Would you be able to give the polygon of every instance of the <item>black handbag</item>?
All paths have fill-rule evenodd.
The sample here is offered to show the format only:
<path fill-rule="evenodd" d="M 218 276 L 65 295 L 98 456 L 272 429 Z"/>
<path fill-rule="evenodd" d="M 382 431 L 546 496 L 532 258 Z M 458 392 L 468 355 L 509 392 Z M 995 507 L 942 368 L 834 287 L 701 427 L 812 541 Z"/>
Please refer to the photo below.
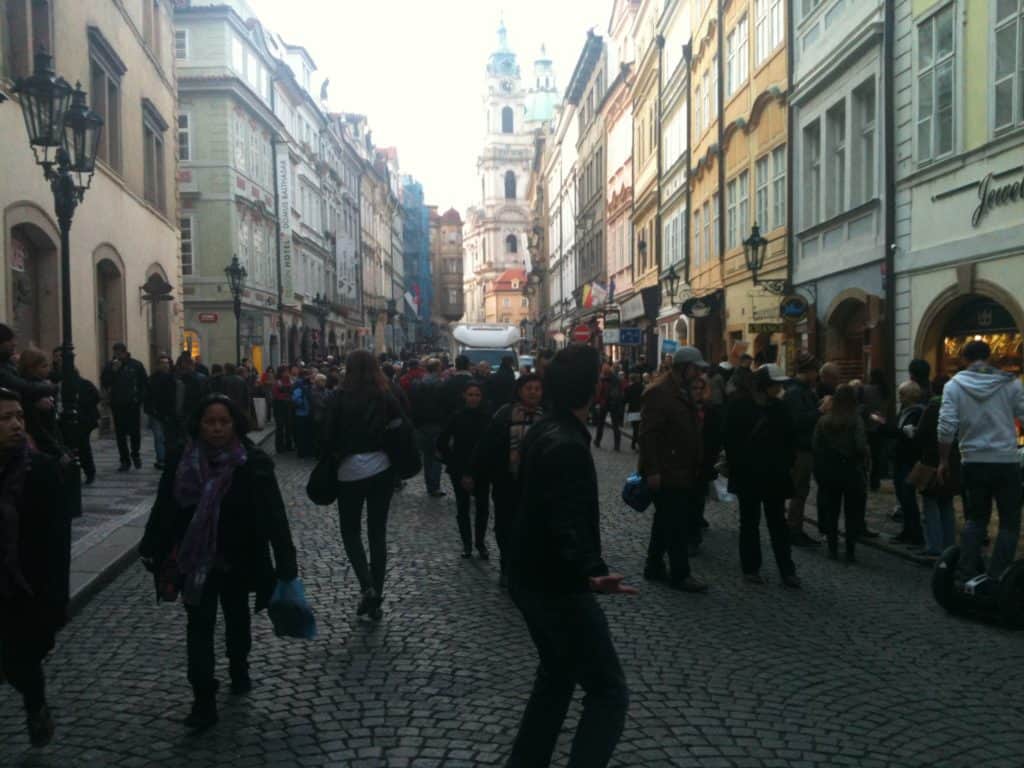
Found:
<path fill-rule="evenodd" d="M 312 470 L 306 485 L 306 492 L 309 499 L 315 504 L 322 506 L 333 504 L 337 500 L 338 472 L 339 464 L 333 452 L 325 451 Z"/>
<path fill-rule="evenodd" d="M 392 421 L 384 431 L 384 449 L 394 470 L 402 480 L 407 480 L 417 475 L 422 469 L 422 462 L 414 428 L 409 419 L 403 416 Z"/>

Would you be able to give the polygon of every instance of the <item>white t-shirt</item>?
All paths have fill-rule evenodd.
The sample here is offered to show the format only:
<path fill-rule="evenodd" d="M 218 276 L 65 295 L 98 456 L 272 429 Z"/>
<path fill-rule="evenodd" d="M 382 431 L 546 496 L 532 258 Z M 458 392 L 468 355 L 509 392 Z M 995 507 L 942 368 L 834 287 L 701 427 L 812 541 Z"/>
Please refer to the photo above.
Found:
<path fill-rule="evenodd" d="M 361 453 L 350 455 L 339 464 L 338 475 L 338 482 L 353 482 L 366 479 L 377 475 L 391 468 L 390 460 L 384 451 L 374 451 L 376 452 Z"/>

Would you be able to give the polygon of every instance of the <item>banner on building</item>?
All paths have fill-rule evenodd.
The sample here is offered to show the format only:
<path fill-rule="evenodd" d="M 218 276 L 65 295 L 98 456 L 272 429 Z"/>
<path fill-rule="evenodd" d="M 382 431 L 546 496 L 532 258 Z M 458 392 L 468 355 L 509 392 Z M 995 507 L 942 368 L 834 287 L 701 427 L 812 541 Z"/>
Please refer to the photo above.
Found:
<path fill-rule="evenodd" d="M 595 282 L 584 284 L 582 303 L 583 308 L 591 308 L 603 304 L 608 298 L 608 289 L 602 284 Z"/>
<path fill-rule="evenodd" d="M 278 193 L 278 214 L 280 226 L 280 250 L 282 291 L 283 303 L 288 304 L 293 303 L 294 290 L 292 273 L 293 251 L 291 228 L 291 188 L 290 162 L 287 151 L 278 159 L 277 177 Z"/>

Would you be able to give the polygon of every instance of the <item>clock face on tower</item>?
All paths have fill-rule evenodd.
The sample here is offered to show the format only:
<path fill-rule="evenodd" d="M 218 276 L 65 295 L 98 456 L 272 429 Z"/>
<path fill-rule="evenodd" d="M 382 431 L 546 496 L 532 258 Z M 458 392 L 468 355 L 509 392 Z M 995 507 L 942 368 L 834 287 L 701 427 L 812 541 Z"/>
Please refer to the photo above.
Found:
<path fill-rule="evenodd" d="M 511 92 L 512 88 L 512 82 L 509 80 L 502 80 L 500 84 L 501 90 L 505 92 Z"/>

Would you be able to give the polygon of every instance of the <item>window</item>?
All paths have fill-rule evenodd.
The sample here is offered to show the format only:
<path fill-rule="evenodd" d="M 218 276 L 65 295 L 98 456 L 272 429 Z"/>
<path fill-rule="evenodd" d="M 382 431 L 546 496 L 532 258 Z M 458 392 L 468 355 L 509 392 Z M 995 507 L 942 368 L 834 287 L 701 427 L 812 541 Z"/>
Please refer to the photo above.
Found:
<path fill-rule="evenodd" d="M 509 297 L 503 297 L 502 304 L 503 308 L 507 308 L 511 307 L 511 298 Z"/>
<path fill-rule="evenodd" d="M 826 217 L 832 218 L 845 210 L 846 171 L 846 112 L 844 100 L 831 107 L 826 114 L 826 144 L 828 154 L 826 176 L 828 186 L 826 194 Z"/>
<path fill-rule="evenodd" d="M 514 114 L 511 107 L 506 106 L 501 109 L 501 117 L 502 133 L 509 134 L 514 133 Z"/>
<path fill-rule="evenodd" d="M 168 126 L 148 99 L 143 99 L 142 111 L 143 117 L 143 142 L 144 198 L 162 212 L 166 210 L 166 188 L 164 146 L 163 134 Z"/>
<path fill-rule="evenodd" d="M 767 155 L 758 159 L 755 166 L 755 223 L 764 231 L 768 231 L 771 227 L 768 211 L 769 207 L 769 159 Z"/>
<path fill-rule="evenodd" d="M 187 60 L 189 57 L 190 49 L 189 30 L 177 29 L 175 32 L 175 58 L 178 60 Z"/>
<path fill-rule="evenodd" d="M 1024 0 L 999 0 L 996 5 L 995 42 L 994 109 L 994 130 L 999 131 L 1024 121 Z"/>
<path fill-rule="evenodd" d="M 191 216 L 184 216 L 179 219 L 180 235 L 180 247 L 182 275 L 187 276 L 194 274 L 195 264 L 195 242 L 194 238 L 195 226 L 195 219 Z"/>
<path fill-rule="evenodd" d="M 851 164 L 852 187 L 851 192 L 851 205 L 859 205 L 875 197 L 874 189 L 876 97 L 874 79 L 872 78 L 857 88 L 853 94 L 853 132 Z"/>
<path fill-rule="evenodd" d="M 90 88 L 89 99 L 91 108 L 100 115 L 104 122 L 98 149 L 98 156 L 115 170 L 120 171 L 122 166 L 121 149 L 121 90 L 120 86 L 121 78 L 126 71 L 125 65 L 96 27 L 89 27 L 90 47 Z"/>
<path fill-rule="evenodd" d="M 801 0 L 801 17 L 805 18 L 817 8 L 821 4 L 822 0 Z"/>
<path fill-rule="evenodd" d="M 710 125 L 715 118 L 712 109 L 712 105 L 715 95 L 712 91 L 712 77 L 711 70 L 714 66 L 713 62 L 710 68 L 704 72 L 702 84 L 704 119 L 701 128 L 703 129 Z"/>
<path fill-rule="evenodd" d="M 727 184 L 726 243 L 726 249 L 733 249 L 737 244 L 737 180 L 733 179 Z"/>
<path fill-rule="evenodd" d="M 739 216 L 739 229 L 738 238 L 741 244 L 744 239 L 748 237 L 750 230 L 749 191 L 749 173 L 745 171 L 738 176 L 738 194 L 739 202 L 738 206 Z"/>
<path fill-rule="evenodd" d="M 177 118 L 178 130 L 178 157 L 180 161 L 190 161 L 192 158 L 191 145 L 191 137 L 190 114 L 186 113 L 180 113 Z"/>
<path fill-rule="evenodd" d="M 141 0 L 143 8 L 143 37 L 145 42 L 159 62 L 161 53 L 160 43 L 161 39 L 161 12 L 159 0 Z"/>
<path fill-rule="evenodd" d="M 713 243 L 713 248 L 711 255 L 713 259 L 718 260 L 721 255 L 720 230 L 720 210 L 721 206 L 719 193 L 717 191 L 713 194 L 712 201 L 712 207 L 713 225 L 712 229 Z"/>
<path fill-rule="evenodd" d="M 461 264 L 459 259 L 448 259 L 445 263 L 446 268 L 446 272 L 450 274 L 460 274 L 462 270 Z"/>
<path fill-rule="evenodd" d="M 458 288 L 448 288 L 447 293 L 447 302 L 450 307 L 455 307 L 459 306 L 460 302 L 460 294 Z"/>
<path fill-rule="evenodd" d="M 51 42 L 52 15 L 49 0 L 8 0 L 5 6 L 3 18 L 6 28 L 2 43 L 4 73 L 12 80 L 32 74 L 34 67 L 33 59 L 35 54 L 42 51 L 51 52 L 53 48 Z"/>
<path fill-rule="evenodd" d="M 521 307 L 524 308 L 528 308 L 529 304 L 529 302 L 528 298 L 524 297 L 521 300 Z"/>
<path fill-rule="evenodd" d="M 696 265 L 702 264 L 701 235 L 701 215 L 699 207 L 693 214 L 693 243 L 692 262 Z"/>
<path fill-rule="evenodd" d="M 772 229 L 786 225 L 787 188 L 786 183 L 786 149 L 783 145 L 772 150 L 772 176 L 773 210 Z"/>
<path fill-rule="evenodd" d="M 705 264 L 710 262 L 713 256 L 712 249 L 712 238 L 717 236 L 712 234 L 711 224 L 712 204 L 706 201 L 703 207 L 703 218 L 704 240 L 703 261 Z M 717 194 L 715 197 L 715 203 L 717 206 Z M 717 249 L 714 255 L 717 255 Z"/>
<path fill-rule="evenodd" d="M 757 0 L 756 5 L 755 54 L 755 65 L 760 65 L 782 43 L 783 27 L 783 17 L 782 0 Z"/>
<path fill-rule="evenodd" d="M 747 17 L 743 16 L 730 34 L 727 39 L 726 96 L 731 96 L 747 79 L 749 68 L 749 55 L 748 22 Z"/>
<path fill-rule="evenodd" d="M 951 4 L 922 23 L 918 28 L 917 79 L 917 156 L 919 162 L 927 162 L 952 152 L 953 147 L 954 91 L 954 6 Z"/>
<path fill-rule="evenodd" d="M 517 237 L 513 234 L 511 234 L 506 237 L 505 242 L 506 252 L 510 254 L 514 254 L 518 252 L 518 242 Z"/>
<path fill-rule="evenodd" d="M 693 98 L 694 112 L 694 133 L 699 136 L 703 129 L 703 117 L 701 91 L 701 86 L 699 82 L 695 85 Z"/>
<path fill-rule="evenodd" d="M 513 171 L 510 170 L 505 173 L 504 180 L 504 189 L 505 199 L 515 200 L 517 196 L 516 185 L 516 177 Z"/>
<path fill-rule="evenodd" d="M 821 177 L 820 156 L 820 125 L 817 120 L 803 129 L 804 150 L 803 187 L 804 200 L 803 223 L 805 228 L 816 224 L 820 219 L 820 181 Z"/>

